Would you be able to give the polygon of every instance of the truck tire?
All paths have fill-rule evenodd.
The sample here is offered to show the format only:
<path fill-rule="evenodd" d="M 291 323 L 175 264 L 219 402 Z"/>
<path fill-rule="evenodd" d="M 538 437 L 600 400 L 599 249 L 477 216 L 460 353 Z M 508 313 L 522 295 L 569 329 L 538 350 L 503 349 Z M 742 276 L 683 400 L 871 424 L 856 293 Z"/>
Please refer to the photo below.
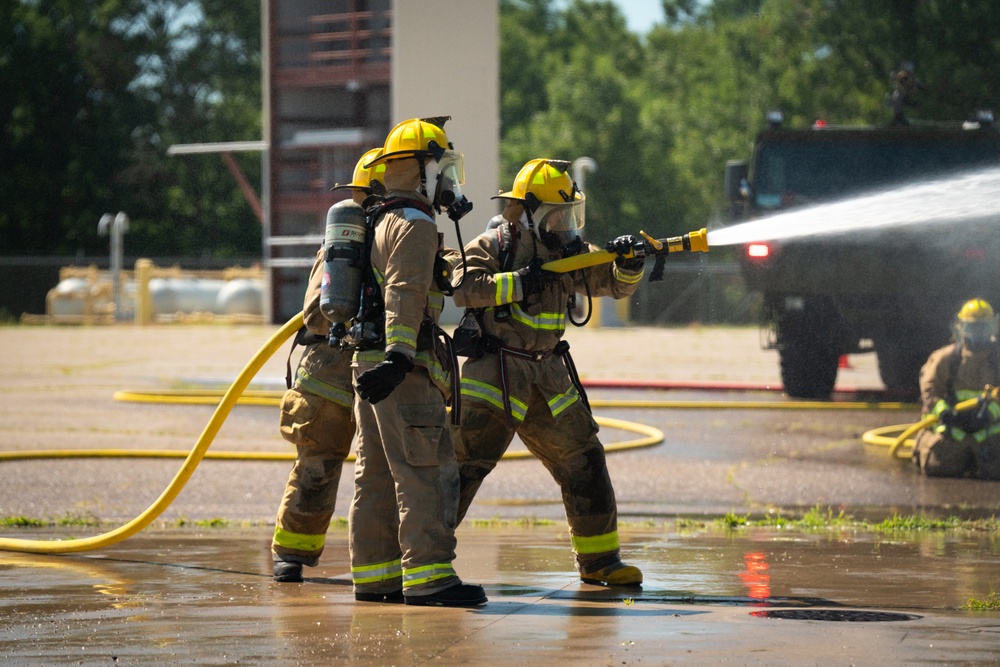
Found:
<path fill-rule="evenodd" d="M 815 340 L 797 340 L 793 338 L 785 343 L 779 351 L 781 376 L 785 392 L 789 397 L 819 400 L 829 399 L 833 391 L 838 370 L 839 352 Z"/>
<path fill-rule="evenodd" d="M 903 399 L 915 399 L 919 397 L 919 373 L 934 346 L 920 345 L 914 341 L 906 340 L 896 336 L 884 336 L 875 340 L 875 344 L 879 374 L 886 388 Z"/>

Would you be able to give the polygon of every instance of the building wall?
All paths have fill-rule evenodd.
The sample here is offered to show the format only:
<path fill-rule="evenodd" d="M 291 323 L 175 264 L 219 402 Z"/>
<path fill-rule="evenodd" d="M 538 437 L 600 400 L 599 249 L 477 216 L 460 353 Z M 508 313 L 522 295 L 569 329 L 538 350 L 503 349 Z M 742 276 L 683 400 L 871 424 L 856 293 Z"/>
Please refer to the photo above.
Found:
<path fill-rule="evenodd" d="M 460 226 L 463 239 L 466 243 L 484 230 L 488 220 L 499 211 L 496 201 L 489 199 L 499 191 L 499 5 L 498 0 L 457 1 L 453 0 L 395 0 L 393 5 L 392 124 L 409 118 L 448 115 L 452 117 L 445 128 L 456 149 L 464 154 L 466 181 L 463 191 L 475 208 L 461 220 Z M 455 225 L 442 215 L 439 221 L 447 245 L 457 247 Z M 457 322 L 450 299 L 443 319 Z"/>
<path fill-rule="evenodd" d="M 357 160 L 364 151 L 381 143 L 395 123 L 413 117 L 451 115 L 446 130 L 456 149 L 464 153 L 467 183 L 463 191 L 476 207 L 462 222 L 463 241 L 478 235 L 497 208 L 490 198 L 498 190 L 499 84 L 498 0 L 455 1 L 451 0 L 264 0 L 266 9 L 264 22 L 266 51 L 264 117 L 268 145 L 264 204 L 268 222 L 264 252 L 269 266 L 270 320 L 280 324 L 300 310 L 308 275 L 329 206 L 349 195 L 346 191 L 329 192 L 332 185 L 349 181 Z M 455 247 L 459 241 L 452 222 L 444 215 L 439 222 L 448 245 Z"/>

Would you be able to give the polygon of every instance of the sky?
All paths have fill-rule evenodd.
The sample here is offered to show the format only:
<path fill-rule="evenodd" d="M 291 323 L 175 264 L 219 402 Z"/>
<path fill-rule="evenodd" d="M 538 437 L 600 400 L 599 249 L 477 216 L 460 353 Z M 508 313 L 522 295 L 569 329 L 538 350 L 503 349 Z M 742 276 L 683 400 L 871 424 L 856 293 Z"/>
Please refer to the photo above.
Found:
<path fill-rule="evenodd" d="M 618 5 L 625 17 L 630 30 L 639 34 L 644 34 L 656 23 L 662 23 L 664 18 L 661 4 L 659 0 L 613 0 Z"/>

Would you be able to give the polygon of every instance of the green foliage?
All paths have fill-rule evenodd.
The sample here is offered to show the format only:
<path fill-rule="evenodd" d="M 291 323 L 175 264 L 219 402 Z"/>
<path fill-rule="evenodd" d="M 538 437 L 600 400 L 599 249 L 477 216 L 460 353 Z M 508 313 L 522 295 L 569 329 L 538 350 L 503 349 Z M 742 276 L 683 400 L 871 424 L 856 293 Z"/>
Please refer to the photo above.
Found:
<path fill-rule="evenodd" d="M 260 56 L 259 3 L 181 0 L 22 0 L 0 4 L 0 89 L 10 92 L 0 97 L 0 171 L 0 244 L 8 254 L 65 254 L 106 252 L 108 239 L 99 237 L 96 223 L 104 212 L 126 211 L 130 218 L 128 252 L 154 256 L 210 253 L 223 256 L 256 254 L 260 247 L 260 226 L 218 156 L 167 157 L 166 148 L 176 143 L 259 139 L 260 135 Z M 251 183 L 260 181 L 260 155 L 236 155 Z"/>
<path fill-rule="evenodd" d="M 992 589 L 984 598 L 969 598 L 966 604 L 961 607 L 962 609 L 980 611 L 987 611 L 1000 610 L 1000 593 Z"/>
<path fill-rule="evenodd" d="M 585 175 L 588 238 L 597 243 L 641 228 L 660 238 L 708 226 L 720 215 L 723 171 L 726 160 L 747 158 L 767 109 L 781 108 L 789 125 L 807 125 L 820 118 L 832 124 L 883 123 L 890 119 L 885 103 L 893 75 L 904 61 L 913 61 L 921 86 L 908 113 L 915 120 L 963 120 L 976 108 L 997 106 L 1000 94 L 1000 3 L 875 0 L 660 0 L 664 19 L 643 37 L 630 33 L 618 7 L 608 0 L 500 0 L 501 187 L 509 187 L 520 166 L 533 157 L 594 158 L 598 169 Z M 97 236 L 97 221 L 104 212 L 129 213 L 128 253 L 153 256 L 207 254 L 226 257 L 259 253 L 261 227 L 217 155 L 166 157 L 172 144 L 250 140 L 261 137 L 260 3 L 255 0 L 16 0 L 0 4 L 0 194 L 0 245 L 6 254 L 93 254 L 106 252 L 108 239 Z M 248 153 L 233 155 L 251 183 L 260 183 L 261 155 Z"/>
<path fill-rule="evenodd" d="M 0 526 L 5 527 L 44 527 L 48 525 L 48 522 L 38 519 L 21 516 L 13 516 L 11 517 L 0 517 Z"/>

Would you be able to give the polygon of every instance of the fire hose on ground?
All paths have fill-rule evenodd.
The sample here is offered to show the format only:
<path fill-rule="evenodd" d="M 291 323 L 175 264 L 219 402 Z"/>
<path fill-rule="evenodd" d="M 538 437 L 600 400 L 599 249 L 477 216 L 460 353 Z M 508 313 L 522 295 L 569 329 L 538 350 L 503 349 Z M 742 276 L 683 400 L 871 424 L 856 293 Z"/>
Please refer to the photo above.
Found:
<path fill-rule="evenodd" d="M 203 459 L 274 461 L 295 460 L 294 452 L 208 452 L 209 447 L 235 405 L 278 405 L 281 394 L 277 392 L 247 391 L 250 382 L 265 363 L 301 327 L 302 315 L 301 311 L 283 325 L 255 354 L 224 393 L 212 390 L 173 392 L 117 392 L 115 400 L 185 404 L 217 404 L 216 409 L 191 451 L 130 449 L 50 450 L 0 452 L 0 461 L 63 458 L 185 458 L 181 468 L 157 499 L 137 517 L 115 529 L 93 537 L 62 540 L 36 540 L 0 538 L 0 550 L 52 554 L 86 551 L 115 544 L 137 533 L 152 523 L 176 498 Z M 764 401 L 638 401 L 590 400 L 591 407 L 675 409 L 900 409 L 906 406 L 898 403 L 842 402 L 799 402 L 779 403 Z M 657 240 L 642 232 L 643 248 L 636 253 L 655 257 L 656 263 L 651 280 L 662 273 L 662 262 L 669 253 L 684 251 L 707 252 L 706 231 L 702 230 L 678 237 Z M 607 451 L 653 446 L 662 442 L 665 434 L 653 427 L 621 420 L 594 416 L 599 425 L 642 433 L 641 439 L 605 445 Z M 550 262 L 543 268 L 564 272 L 613 261 L 619 255 L 609 251 L 597 251 Z M 905 430 L 892 447 L 891 453 L 896 456 L 908 436 L 934 423 L 927 418 Z M 505 459 L 531 457 L 528 451 L 512 451 L 504 455 Z M 967 409 L 966 403 L 976 404 L 974 400 L 958 405 L 959 409 Z"/>

